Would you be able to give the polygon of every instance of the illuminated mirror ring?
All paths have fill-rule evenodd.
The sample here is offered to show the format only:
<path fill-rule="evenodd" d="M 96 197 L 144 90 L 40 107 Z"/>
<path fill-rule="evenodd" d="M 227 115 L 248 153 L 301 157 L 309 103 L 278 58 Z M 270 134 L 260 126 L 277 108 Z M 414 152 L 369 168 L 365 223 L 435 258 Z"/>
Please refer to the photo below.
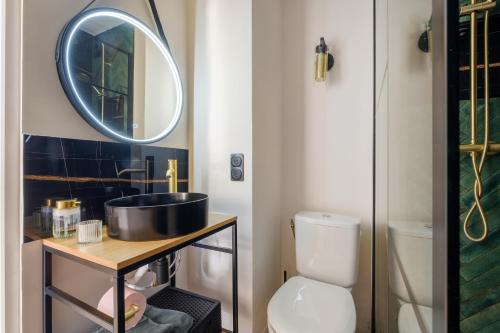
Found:
<path fill-rule="evenodd" d="M 179 71 L 176 63 L 170 51 L 165 44 L 148 26 L 136 18 L 125 12 L 116 9 L 106 8 L 98 8 L 86 11 L 74 17 L 64 28 L 59 37 L 56 52 L 56 60 L 59 77 L 66 94 L 71 103 L 82 117 L 94 128 L 104 134 L 118 141 L 131 143 L 146 144 L 156 142 L 168 136 L 174 129 L 177 125 L 182 115 L 183 103 L 183 89 Z M 154 137 L 142 139 L 135 139 L 122 134 L 107 126 L 93 114 L 89 106 L 86 104 L 76 88 L 73 76 L 71 72 L 71 61 L 70 56 L 71 44 L 75 34 L 81 25 L 87 21 L 99 17 L 107 17 L 122 20 L 138 29 L 150 39 L 160 51 L 167 62 L 172 74 L 176 92 L 176 104 L 174 114 L 172 119 L 166 128 Z"/>

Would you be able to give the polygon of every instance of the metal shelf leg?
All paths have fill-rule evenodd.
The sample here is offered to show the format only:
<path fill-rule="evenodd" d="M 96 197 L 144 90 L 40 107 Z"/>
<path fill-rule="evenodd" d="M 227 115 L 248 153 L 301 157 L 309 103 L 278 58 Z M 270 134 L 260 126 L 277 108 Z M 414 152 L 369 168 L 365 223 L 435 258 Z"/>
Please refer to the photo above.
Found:
<path fill-rule="evenodd" d="M 52 254 L 44 249 L 43 252 L 43 318 L 44 326 L 43 333 L 52 333 L 52 300 L 51 296 L 47 295 L 45 291 L 45 287 L 50 287 L 52 284 Z"/>
<path fill-rule="evenodd" d="M 125 314 L 124 283 L 124 275 L 118 276 L 114 278 L 113 284 L 114 300 L 114 307 L 113 328 L 113 333 L 125 333 Z"/>
<path fill-rule="evenodd" d="M 237 239 L 237 226 L 235 223 L 232 229 L 232 251 L 233 249 L 232 256 L 232 292 L 233 314 L 233 333 L 238 333 L 238 262 Z"/>

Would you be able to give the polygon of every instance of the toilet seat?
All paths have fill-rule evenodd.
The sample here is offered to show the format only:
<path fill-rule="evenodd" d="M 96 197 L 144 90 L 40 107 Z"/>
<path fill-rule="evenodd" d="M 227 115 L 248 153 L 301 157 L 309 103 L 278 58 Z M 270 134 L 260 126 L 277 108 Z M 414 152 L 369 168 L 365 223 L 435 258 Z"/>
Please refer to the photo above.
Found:
<path fill-rule="evenodd" d="M 278 333 L 351 333 L 355 332 L 356 326 L 356 314 L 353 299 L 351 294 L 347 289 L 333 285 L 317 281 L 302 277 L 293 277 L 286 282 L 273 296 L 268 305 L 268 321 L 271 331 Z"/>
<path fill-rule="evenodd" d="M 421 333 L 422 331 L 420 328 L 415 311 L 411 303 L 406 303 L 401 306 L 399 311 L 398 318 L 398 329 L 399 333 Z M 432 332 L 432 308 L 420 305 L 417 305 L 417 310 L 422 318 L 423 324 L 425 327 L 425 332 Z"/>

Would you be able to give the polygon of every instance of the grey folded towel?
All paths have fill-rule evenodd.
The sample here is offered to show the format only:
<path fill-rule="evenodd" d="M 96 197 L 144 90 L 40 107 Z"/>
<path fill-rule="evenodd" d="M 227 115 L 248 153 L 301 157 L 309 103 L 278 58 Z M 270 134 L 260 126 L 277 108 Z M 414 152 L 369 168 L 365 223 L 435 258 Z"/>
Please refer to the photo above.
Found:
<path fill-rule="evenodd" d="M 144 315 L 137 325 L 126 332 L 131 333 L 188 333 L 193 324 L 194 320 L 189 314 L 173 310 L 157 308 L 148 304 L 144 314 Z M 103 328 L 100 328 L 93 332 L 96 333 L 110 333 Z"/>

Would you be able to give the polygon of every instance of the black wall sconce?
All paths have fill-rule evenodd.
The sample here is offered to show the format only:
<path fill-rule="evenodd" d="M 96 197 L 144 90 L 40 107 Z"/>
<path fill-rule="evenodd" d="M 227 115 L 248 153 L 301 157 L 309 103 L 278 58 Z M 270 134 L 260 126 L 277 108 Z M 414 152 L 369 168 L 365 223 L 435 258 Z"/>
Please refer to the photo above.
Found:
<path fill-rule="evenodd" d="M 327 72 L 333 67 L 334 63 L 334 57 L 329 51 L 328 47 L 325 42 L 325 40 L 322 36 L 320 39 L 320 44 L 316 46 L 316 52 L 315 75 L 315 81 L 322 82 L 326 81 Z"/>
<path fill-rule="evenodd" d="M 431 18 L 426 24 L 426 29 L 420 36 L 418 40 L 418 47 L 421 51 L 425 53 L 429 53 L 431 50 L 432 39 L 432 35 Z"/>

